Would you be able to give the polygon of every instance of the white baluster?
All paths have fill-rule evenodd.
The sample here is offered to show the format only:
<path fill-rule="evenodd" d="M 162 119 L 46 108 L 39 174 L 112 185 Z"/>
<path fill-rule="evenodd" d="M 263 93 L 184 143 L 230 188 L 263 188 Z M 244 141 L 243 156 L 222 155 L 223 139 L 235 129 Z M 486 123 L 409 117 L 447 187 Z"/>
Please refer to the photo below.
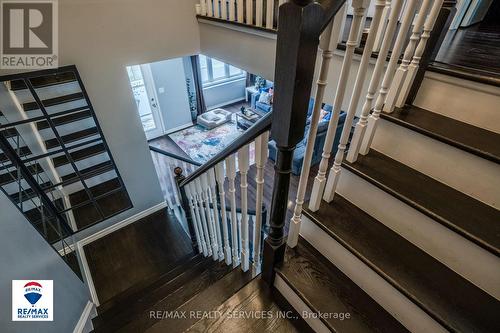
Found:
<path fill-rule="evenodd" d="M 244 4 L 243 0 L 237 0 L 237 22 L 242 23 L 244 23 Z"/>
<path fill-rule="evenodd" d="M 364 155 L 368 153 L 376 131 L 376 128 L 388 90 L 392 82 L 398 61 L 414 16 L 415 11 L 418 0 L 407 0 L 406 3 L 404 15 L 396 41 L 392 52 L 391 57 L 384 76 L 378 97 L 377 98 L 373 112 L 368 119 L 368 126 L 360 148 L 360 153 Z"/>
<path fill-rule="evenodd" d="M 342 104 L 344 99 L 355 48 L 357 45 L 357 38 L 363 15 L 368 5 L 369 1 L 365 0 L 353 0 L 352 4 L 354 14 L 350 32 L 346 46 L 341 72 L 336 92 L 332 113 L 327 132 L 323 149 L 322 158 L 317 176 L 315 178 L 309 205 L 309 209 L 313 211 L 318 211 L 326 182 L 326 173 L 331 152 L 336 132 Z"/>
<path fill-rule="evenodd" d="M 334 51 L 337 47 L 338 43 L 342 43 L 343 34 L 347 17 L 347 2 L 345 2 L 339 10 L 337 14 L 335 15 L 333 28 L 332 32 L 332 36 L 333 40 L 332 41 L 333 49 Z M 336 41 L 335 45 L 333 43 L 333 41 Z"/>
<path fill-rule="evenodd" d="M 242 270 L 246 272 L 249 268 L 250 257 L 249 252 L 249 242 L 248 209 L 248 187 L 247 176 L 249 168 L 249 145 L 244 145 L 238 152 L 238 165 L 240 173 L 241 206 L 241 219 L 240 223 L 241 227 L 241 245 L 242 243 L 241 254 Z"/>
<path fill-rule="evenodd" d="M 251 25 L 253 25 L 253 0 L 246 0 L 246 24 Z"/>
<path fill-rule="evenodd" d="M 196 198 L 198 205 L 197 214 L 199 214 L 198 218 L 201 222 L 205 240 L 206 245 L 208 254 L 210 257 L 212 254 L 212 248 L 210 240 L 210 237 L 208 229 L 207 219 L 205 214 L 204 201 L 204 197 L 202 188 L 200 178 L 198 178 L 193 181 L 194 182 L 194 186 L 196 190 Z"/>
<path fill-rule="evenodd" d="M 367 126 L 369 114 L 372 108 L 373 101 L 376 92 L 379 88 L 386 62 L 386 60 L 397 26 L 399 17 L 403 4 L 404 0 L 393 0 L 389 20 L 377 60 L 372 76 L 366 97 L 358 123 L 356 125 L 353 137 L 351 141 L 346 160 L 352 163 L 356 161 Z"/>
<path fill-rule="evenodd" d="M 226 169 L 228 180 L 231 211 L 231 223 L 232 245 L 233 257 L 232 259 L 233 263 L 233 267 L 237 267 L 240 263 L 239 248 L 238 225 L 239 225 L 237 217 L 236 205 L 235 186 L 236 170 L 236 166 L 235 155 L 231 155 L 226 158 Z"/>
<path fill-rule="evenodd" d="M 360 63 L 356 79 L 340 139 L 338 149 L 335 156 L 334 164 L 330 170 L 323 199 L 328 202 L 332 202 L 341 172 L 341 165 L 347 145 L 352 125 L 360 99 L 364 83 L 366 78 L 368 66 L 370 61 L 373 46 L 385 5 L 385 0 L 377 0 L 375 3 L 375 9 L 371 24 L 372 28 L 368 36 Z"/>
<path fill-rule="evenodd" d="M 219 18 L 220 18 L 220 9 L 219 0 L 213 0 L 214 4 L 214 17 Z M 221 0 L 223 1 L 225 0 Z"/>
<path fill-rule="evenodd" d="M 193 226 L 195 231 L 195 235 L 198 247 L 199 252 L 205 254 L 206 250 L 203 246 L 203 241 L 202 241 L 198 227 L 198 222 L 196 219 L 196 215 L 194 210 L 193 199 L 193 195 L 191 192 L 191 188 L 188 183 L 184 188 L 188 201 L 190 212 L 192 219 Z"/>
<path fill-rule="evenodd" d="M 227 0 L 221 0 L 221 18 L 225 20 L 229 20 L 228 11 Z"/>
<path fill-rule="evenodd" d="M 261 240 L 262 220 L 264 184 L 264 169 L 268 156 L 268 152 L 269 132 L 265 132 L 256 139 L 255 144 L 256 183 L 256 212 L 254 228 L 253 251 L 253 269 L 257 275 L 260 271 L 260 256 Z"/>
<path fill-rule="evenodd" d="M 214 260 L 218 260 L 218 248 L 214 219 L 211 213 L 212 213 L 210 206 L 210 190 L 208 182 L 208 178 L 206 172 L 200 176 L 202 190 L 202 194 L 204 198 L 205 204 L 205 213 L 210 237 L 210 241 L 212 249 L 212 256 Z"/>
<path fill-rule="evenodd" d="M 263 0 L 256 0 L 256 14 L 255 12 L 256 20 L 256 26 L 261 27 L 262 27 L 263 23 Z"/>
<path fill-rule="evenodd" d="M 213 0 L 207 0 L 207 16 L 212 17 L 213 17 Z"/>
<path fill-rule="evenodd" d="M 218 185 L 219 191 L 219 197 L 221 202 L 220 207 L 221 205 L 221 218 L 224 246 L 224 253 L 225 261 L 227 265 L 231 265 L 232 262 L 231 257 L 231 247 L 229 241 L 228 224 L 226 210 L 225 192 L 224 187 L 225 178 L 224 167 L 224 163 L 223 162 L 216 164 L 215 168 L 216 180 Z"/>
<path fill-rule="evenodd" d="M 274 13 L 274 0 L 266 0 L 266 28 L 269 29 L 273 29 Z"/>
<path fill-rule="evenodd" d="M 200 0 L 201 11 L 201 15 L 206 16 L 207 14 L 207 0 Z"/>
<path fill-rule="evenodd" d="M 444 0 L 436 0 L 433 4 L 429 14 L 424 24 L 423 32 L 419 43 L 416 49 L 412 60 L 408 67 L 406 78 L 401 89 L 401 92 L 397 101 L 396 106 L 401 107 L 404 105 L 417 73 L 422 55 L 424 53 L 430 34 L 434 27 L 437 18 Z"/>
<path fill-rule="evenodd" d="M 382 20 L 377 31 L 377 35 L 374 44 L 373 51 L 376 52 L 380 51 L 382 43 L 387 27 L 387 25 L 389 21 L 389 17 L 391 9 L 391 0 L 387 0 L 385 6 L 382 16 Z"/>
<path fill-rule="evenodd" d="M 222 238 L 219 218 L 218 207 L 217 197 L 216 182 L 214 169 L 207 170 L 207 176 L 210 189 L 210 200 L 212 204 L 213 219 L 218 248 L 218 257 L 220 261 L 224 260 L 224 251 L 222 242 Z M 222 205 L 221 208 L 222 210 Z"/>
<path fill-rule="evenodd" d="M 332 31 L 335 19 L 328 26 L 322 34 L 319 47 L 322 52 L 322 57 L 317 85 L 313 110 L 311 117 L 310 127 L 307 139 L 307 143 L 304 155 L 302 169 L 298 186 L 293 216 L 290 221 L 290 226 L 287 243 L 291 247 L 297 246 L 301 222 L 301 218 L 305 194 L 310 171 L 312 156 L 313 155 L 319 121 L 324 94 L 327 83 L 329 67 L 333 52 L 332 50 L 336 48 L 337 42 L 336 38 L 332 38 Z"/>
<path fill-rule="evenodd" d="M 396 72 L 388 94 L 384 104 L 383 110 L 387 112 L 393 112 L 396 102 L 396 101 L 401 93 L 402 86 L 406 78 L 408 67 L 410 63 L 421 34 L 426 17 L 431 4 L 431 0 L 423 0 L 422 5 L 415 20 L 409 42 L 405 50 L 402 61 Z"/>
<path fill-rule="evenodd" d="M 231 21 L 235 21 L 235 1 L 237 0 L 229 0 L 229 20 Z"/>

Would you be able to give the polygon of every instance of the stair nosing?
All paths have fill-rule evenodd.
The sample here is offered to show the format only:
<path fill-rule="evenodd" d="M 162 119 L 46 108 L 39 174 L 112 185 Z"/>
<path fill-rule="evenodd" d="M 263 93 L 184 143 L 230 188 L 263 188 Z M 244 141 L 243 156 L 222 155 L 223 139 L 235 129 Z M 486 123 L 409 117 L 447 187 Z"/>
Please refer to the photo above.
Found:
<path fill-rule="evenodd" d="M 498 249 L 465 230 L 464 230 L 452 222 L 437 214 L 428 209 L 388 186 L 356 169 L 354 166 L 343 161 L 342 166 L 351 172 L 372 184 L 373 185 L 391 195 L 427 216 L 433 219 L 442 225 L 459 234 L 470 241 L 491 253 L 497 256 L 500 256 L 500 249 Z"/>
<path fill-rule="evenodd" d="M 466 152 L 486 159 L 495 163 L 500 164 L 500 157 L 479 149 L 473 147 L 440 134 L 434 132 L 423 127 L 401 119 L 395 117 L 390 113 L 385 112 L 381 112 L 380 117 L 385 120 L 415 131 L 419 133 L 454 147 L 462 150 Z M 494 132 L 472 125 L 465 123 L 466 124 L 496 134 Z M 427 112 L 433 112 L 425 109 L 421 109 Z M 452 120 L 456 119 L 450 118 Z"/>

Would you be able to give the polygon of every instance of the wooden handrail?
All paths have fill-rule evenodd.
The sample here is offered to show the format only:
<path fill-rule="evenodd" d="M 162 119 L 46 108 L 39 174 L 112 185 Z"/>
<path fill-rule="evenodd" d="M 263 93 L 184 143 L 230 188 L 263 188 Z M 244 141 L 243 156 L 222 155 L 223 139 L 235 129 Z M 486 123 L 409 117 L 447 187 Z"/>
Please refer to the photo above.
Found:
<path fill-rule="evenodd" d="M 189 183 L 203 174 L 230 155 L 236 152 L 242 147 L 250 142 L 266 131 L 270 129 L 271 125 L 271 118 L 272 112 L 269 112 L 248 129 L 244 134 L 237 138 L 228 146 L 213 157 L 194 172 L 183 180 L 178 186 L 182 187 Z"/>
<path fill-rule="evenodd" d="M 183 157 L 179 155 L 172 153 L 166 151 L 153 146 L 149 145 L 149 148 L 150 150 L 155 152 L 172 158 L 175 159 L 197 166 L 201 166 L 202 164 L 189 158 Z"/>

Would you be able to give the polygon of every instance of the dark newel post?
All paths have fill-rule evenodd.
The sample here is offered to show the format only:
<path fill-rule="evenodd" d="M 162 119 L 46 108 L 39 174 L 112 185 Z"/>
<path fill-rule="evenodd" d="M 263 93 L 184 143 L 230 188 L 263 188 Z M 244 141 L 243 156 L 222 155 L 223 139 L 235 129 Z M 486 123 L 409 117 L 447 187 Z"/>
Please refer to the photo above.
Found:
<path fill-rule="evenodd" d="M 441 47 L 443 41 L 448 31 L 456 12 L 456 0 L 445 0 L 436 20 L 434 27 L 428 40 L 417 71 L 414 81 L 407 97 L 406 104 L 413 104 L 421 85 L 428 67 L 431 62 L 434 61 Z"/>
<path fill-rule="evenodd" d="M 280 6 L 275 68 L 275 91 L 272 120 L 271 137 L 276 143 L 278 150 L 275 165 L 275 175 L 270 216 L 270 229 L 268 237 L 264 241 L 262 277 L 269 285 L 273 284 L 275 275 L 274 270 L 275 265 L 283 261 L 286 244 L 284 230 L 287 209 L 292 161 L 295 147 L 303 138 L 308 108 L 321 29 L 325 19 L 323 8 L 318 3 L 304 0 L 294 0 Z"/>
<path fill-rule="evenodd" d="M 177 189 L 180 196 L 181 202 L 182 207 L 184 211 L 188 227 L 193 249 L 198 254 L 198 246 L 195 232 L 193 222 L 193 218 L 191 214 L 190 206 L 188 196 L 187 198 L 186 192 L 184 187 L 180 187 L 179 184 L 186 178 L 183 174 L 182 168 L 178 167 L 174 168 L 175 180 L 177 185 Z"/>

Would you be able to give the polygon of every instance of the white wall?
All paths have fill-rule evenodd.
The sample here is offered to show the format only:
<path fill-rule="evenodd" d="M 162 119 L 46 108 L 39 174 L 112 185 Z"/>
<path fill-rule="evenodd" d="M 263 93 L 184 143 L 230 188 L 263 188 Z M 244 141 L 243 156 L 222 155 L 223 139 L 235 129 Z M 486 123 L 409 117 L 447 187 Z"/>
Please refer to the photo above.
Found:
<path fill-rule="evenodd" d="M 131 198 L 134 208 L 80 233 L 77 238 L 84 237 L 100 229 L 146 209 L 164 200 L 155 171 L 127 77 L 126 66 L 145 63 L 199 53 L 199 35 L 194 6 L 197 0 L 143 0 L 139 2 L 134 0 L 59 0 L 59 65 L 75 64 L 79 70 L 92 102 L 99 121 Z M 0 71 L 0 75 L 8 73 Z"/>
<path fill-rule="evenodd" d="M 183 58 L 177 58 L 173 59 L 151 63 L 150 66 L 155 86 L 157 96 L 162 115 L 165 132 L 175 128 L 192 122 L 186 83 L 186 74 L 184 69 Z"/>
<path fill-rule="evenodd" d="M 85 306 L 90 299 L 87 288 L 57 253 L 30 224 L 4 194 L 0 191 L 0 289 L 1 293 L 0 302 L 0 332 L 24 333 L 29 332 L 49 333 L 56 332 L 72 332 L 82 313 Z M 54 322 L 12 322 L 11 317 L 11 293 L 13 279 L 54 280 Z"/>
<path fill-rule="evenodd" d="M 231 81 L 206 87 L 203 90 L 205 101 L 206 106 L 208 110 L 219 107 L 239 101 L 243 100 L 245 98 L 246 78 L 242 78 L 240 79 Z"/>

